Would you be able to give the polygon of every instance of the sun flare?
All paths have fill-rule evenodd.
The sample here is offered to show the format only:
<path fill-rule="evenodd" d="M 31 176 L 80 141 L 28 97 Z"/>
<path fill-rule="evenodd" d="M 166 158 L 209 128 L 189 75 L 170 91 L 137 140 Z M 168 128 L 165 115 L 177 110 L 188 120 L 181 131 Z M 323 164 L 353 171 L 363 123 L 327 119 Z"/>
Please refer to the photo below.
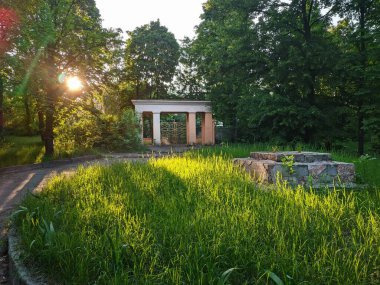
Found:
<path fill-rule="evenodd" d="M 76 76 L 75 76 L 67 79 L 67 85 L 70 91 L 77 91 L 81 90 L 83 86 L 81 80 Z"/>

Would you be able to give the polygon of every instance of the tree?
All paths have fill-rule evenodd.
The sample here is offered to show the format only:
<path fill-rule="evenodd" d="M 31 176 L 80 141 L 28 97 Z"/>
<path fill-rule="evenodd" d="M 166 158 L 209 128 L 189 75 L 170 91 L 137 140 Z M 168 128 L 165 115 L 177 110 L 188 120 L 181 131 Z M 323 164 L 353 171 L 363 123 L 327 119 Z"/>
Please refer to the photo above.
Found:
<path fill-rule="evenodd" d="M 192 40 L 187 37 L 182 41 L 180 52 L 179 65 L 178 65 L 174 81 L 172 85 L 173 90 L 172 91 L 176 97 L 189 99 L 194 100 L 205 100 L 205 84 L 204 80 L 200 74 L 198 68 L 198 58 L 196 53 L 194 50 L 194 46 Z"/>
<path fill-rule="evenodd" d="M 94 0 L 85 0 L 81 1 L 71 0 L 34 0 L 27 4 L 15 2 L 14 5 L 18 10 L 21 16 L 22 34 L 19 38 L 16 52 L 18 57 L 25 62 L 31 62 L 19 88 L 20 94 L 27 94 L 31 78 L 40 83 L 41 87 L 35 95 L 40 122 L 40 128 L 43 128 L 43 138 L 45 145 L 46 155 L 52 155 L 54 151 L 54 129 L 57 104 L 62 101 L 65 93 L 64 85 L 58 80 L 64 78 L 64 74 L 76 74 L 85 79 L 96 81 L 95 77 L 96 71 L 100 69 L 99 58 L 109 38 L 109 32 L 102 29 L 100 16 L 95 4 Z M 29 54 L 36 55 L 32 58 L 27 58 Z M 87 86 L 86 92 L 92 88 Z"/>
<path fill-rule="evenodd" d="M 238 135 L 238 130 L 239 120 L 237 116 L 238 111 L 237 109 L 241 96 L 247 93 L 250 85 L 254 80 L 251 71 L 255 69 L 255 64 L 256 58 L 252 57 L 252 44 L 255 40 L 255 33 L 252 32 L 252 23 L 251 13 L 257 9 L 259 4 L 258 1 L 239 1 L 209 0 L 204 5 L 204 12 L 201 16 L 202 20 L 201 24 L 197 27 L 197 35 L 192 46 L 198 57 L 197 64 L 200 75 L 206 82 L 207 97 L 212 101 L 215 114 L 217 119 L 223 121 L 226 126 L 234 127 L 234 136 L 236 141 Z"/>
<path fill-rule="evenodd" d="M 278 95 L 286 97 L 297 106 L 297 111 L 300 122 L 304 122 L 297 135 L 304 141 L 310 143 L 327 139 L 321 136 L 325 128 L 336 129 L 330 120 L 323 115 L 330 112 L 329 107 L 334 100 L 332 91 L 327 83 L 329 76 L 333 71 L 338 56 L 329 31 L 332 17 L 338 12 L 338 2 L 321 0 L 303 0 L 301 1 L 291 1 L 287 3 L 280 1 L 274 2 L 268 9 L 258 13 L 258 23 L 257 28 L 261 39 L 258 47 L 263 57 L 268 59 L 265 64 L 265 73 L 260 75 L 264 78 L 265 86 L 273 86 L 269 89 Z"/>
<path fill-rule="evenodd" d="M 209 0 L 204 6 L 204 11 L 194 44 L 199 56 L 199 68 L 207 83 L 207 91 L 213 103 L 217 118 L 227 125 L 234 126 L 236 138 L 260 139 L 301 140 L 311 143 L 331 140 L 328 133 L 324 129 L 340 129 L 341 119 L 337 124 L 325 115 L 333 113 L 334 106 L 341 103 L 336 97 L 330 81 L 339 53 L 336 49 L 330 30 L 332 17 L 339 11 L 339 2 L 324 0 L 278 1 L 245 1 Z M 256 126 L 262 127 L 258 132 Z"/>
<path fill-rule="evenodd" d="M 380 31 L 380 5 L 379 1 L 367 0 L 345 0 L 340 10 L 342 20 L 336 29 L 337 39 L 343 54 L 339 66 L 339 78 L 341 82 L 340 89 L 345 98 L 347 103 L 355 110 L 357 119 L 357 137 L 358 147 L 357 151 L 360 155 L 364 154 L 365 138 L 365 130 L 371 131 L 374 137 L 378 137 L 379 141 L 375 142 L 379 145 L 380 139 L 380 131 L 378 127 L 380 123 L 379 114 L 377 111 L 380 107 L 378 90 L 380 86 L 378 80 L 380 76 L 380 47 L 378 43 Z"/>
<path fill-rule="evenodd" d="M 128 32 L 129 38 L 126 47 L 126 65 L 127 79 L 131 86 L 133 86 L 134 92 L 133 97 L 138 98 L 166 98 L 169 85 L 173 78 L 178 61 L 179 55 L 179 46 L 173 34 L 168 31 L 168 29 L 160 24 L 159 20 L 137 28 L 134 31 Z"/>
<path fill-rule="evenodd" d="M 4 111 L 3 107 L 4 101 L 4 94 L 5 82 L 4 82 L 6 66 L 6 59 L 9 59 L 9 56 L 5 53 L 9 50 L 12 43 L 12 39 L 15 33 L 18 23 L 18 17 L 14 10 L 8 8 L 0 7 L 0 68 L 1 66 L 0 75 L 0 141 L 4 135 Z"/>

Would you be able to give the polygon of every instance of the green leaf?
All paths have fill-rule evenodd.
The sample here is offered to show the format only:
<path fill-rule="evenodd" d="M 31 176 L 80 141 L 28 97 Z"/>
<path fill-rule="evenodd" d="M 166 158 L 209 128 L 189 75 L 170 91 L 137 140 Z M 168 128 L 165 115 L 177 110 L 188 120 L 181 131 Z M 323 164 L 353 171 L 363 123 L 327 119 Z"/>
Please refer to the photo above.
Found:
<path fill-rule="evenodd" d="M 274 272 L 267 270 L 266 270 L 265 274 L 267 274 L 268 278 L 272 279 L 272 281 L 273 281 L 278 285 L 284 285 L 284 283 Z"/>
<path fill-rule="evenodd" d="M 231 268 L 229 269 L 224 272 L 223 273 L 220 278 L 217 284 L 219 285 L 223 285 L 227 284 L 228 279 L 230 275 L 231 275 L 233 271 L 240 269 L 238 268 Z"/>

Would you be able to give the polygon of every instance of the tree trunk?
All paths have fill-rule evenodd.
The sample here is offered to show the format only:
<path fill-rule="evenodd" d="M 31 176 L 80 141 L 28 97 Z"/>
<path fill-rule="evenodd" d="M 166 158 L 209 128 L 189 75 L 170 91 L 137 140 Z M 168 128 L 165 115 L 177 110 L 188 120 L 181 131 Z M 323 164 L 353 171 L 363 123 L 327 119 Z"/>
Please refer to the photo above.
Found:
<path fill-rule="evenodd" d="M 46 88 L 47 92 L 46 97 L 45 129 L 44 135 L 45 153 L 46 156 L 52 156 L 54 153 L 54 132 L 53 134 L 54 127 L 54 123 L 55 107 L 57 99 L 59 88 L 57 78 L 58 73 L 56 69 L 55 59 L 55 55 L 56 47 L 54 43 L 48 45 L 47 50 L 47 64 L 49 72 L 48 71 L 49 78 L 46 78 Z"/>
<path fill-rule="evenodd" d="M 367 66 L 367 61 L 366 38 L 366 30 L 365 32 L 366 24 L 366 11 L 367 9 L 366 4 L 366 0 L 361 0 L 359 4 L 359 27 L 360 31 L 359 48 L 360 63 L 362 70 L 358 85 L 360 92 L 358 100 L 358 110 L 357 114 L 358 120 L 358 154 L 363 156 L 364 152 L 365 137 L 364 126 L 364 113 L 363 109 L 364 99 L 362 94 L 365 94 L 365 74 Z"/>
<path fill-rule="evenodd" d="M 45 131 L 44 138 L 45 150 L 45 154 L 46 156 L 50 156 L 54 155 L 54 137 L 53 133 L 54 123 L 54 105 L 48 104 L 51 105 L 47 108 L 46 112 Z"/>
<path fill-rule="evenodd" d="M 312 52 L 312 44 L 311 21 L 311 16 L 313 11 L 314 5 L 314 1 L 310 1 L 308 6 L 307 0 L 303 0 L 301 4 L 302 6 L 302 12 L 303 30 L 304 34 L 303 34 L 306 45 L 305 55 L 304 53 L 305 59 L 306 69 L 308 72 L 307 82 L 306 82 L 308 90 L 306 96 L 307 94 L 308 102 L 313 106 L 315 102 L 315 78 L 316 80 L 315 72 L 311 66 L 311 62 L 309 56 Z"/>
<path fill-rule="evenodd" d="M 362 108 L 362 106 L 359 106 L 357 114 L 358 118 L 358 155 L 363 155 L 364 153 L 365 134 L 364 129 L 364 123 L 363 125 L 364 120 L 364 116 Z"/>
<path fill-rule="evenodd" d="M 38 122 L 39 130 L 39 134 L 41 138 L 42 143 L 43 142 L 45 141 L 44 134 L 45 125 L 44 122 L 44 116 L 43 111 L 39 109 L 37 113 L 38 113 Z"/>
<path fill-rule="evenodd" d="M 54 124 L 55 106 L 57 98 L 58 92 L 58 86 L 55 86 L 55 81 L 53 76 L 49 81 L 48 79 L 47 96 L 46 104 L 45 119 L 45 130 L 44 134 L 45 154 L 47 156 L 52 156 L 54 153 L 54 134 L 53 132 L 54 128 Z"/>
<path fill-rule="evenodd" d="M 4 137 L 4 113 L 3 109 L 4 93 L 4 88 L 3 79 L 1 75 L 0 76 L 0 139 L 1 141 Z"/>
<path fill-rule="evenodd" d="M 233 142 L 235 142 L 236 144 L 238 137 L 238 119 L 236 116 L 234 119 L 234 127 Z"/>
<path fill-rule="evenodd" d="M 25 127 L 26 133 L 29 137 L 32 133 L 31 126 L 31 112 L 30 107 L 29 96 L 30 95 L 26 94 L 24 96 L 25 117 Z"/>

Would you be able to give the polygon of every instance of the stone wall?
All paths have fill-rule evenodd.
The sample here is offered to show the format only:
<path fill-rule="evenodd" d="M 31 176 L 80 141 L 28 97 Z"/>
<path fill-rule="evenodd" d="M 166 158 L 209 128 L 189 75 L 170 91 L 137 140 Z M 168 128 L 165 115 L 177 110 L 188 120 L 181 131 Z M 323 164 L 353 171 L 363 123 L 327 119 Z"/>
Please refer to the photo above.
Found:
<path fill-rule="evenodd" d="M 240 158 L 234 159 L 234 164 L 239 166 L 246 170 L 256 181 L 263 183 L 276 183 L 280 180 L 284 180 L 293 186 L 297 185 L 301 185 L 317 187 L 321 187 L 328 186 L 328 187 L 339 186 L 351 187 L 355 181 L 355 169 L 354 164 L 332 161 L 330 154 L 326 153 L 302 152 L 252 152 L 249 158 Z"/>

